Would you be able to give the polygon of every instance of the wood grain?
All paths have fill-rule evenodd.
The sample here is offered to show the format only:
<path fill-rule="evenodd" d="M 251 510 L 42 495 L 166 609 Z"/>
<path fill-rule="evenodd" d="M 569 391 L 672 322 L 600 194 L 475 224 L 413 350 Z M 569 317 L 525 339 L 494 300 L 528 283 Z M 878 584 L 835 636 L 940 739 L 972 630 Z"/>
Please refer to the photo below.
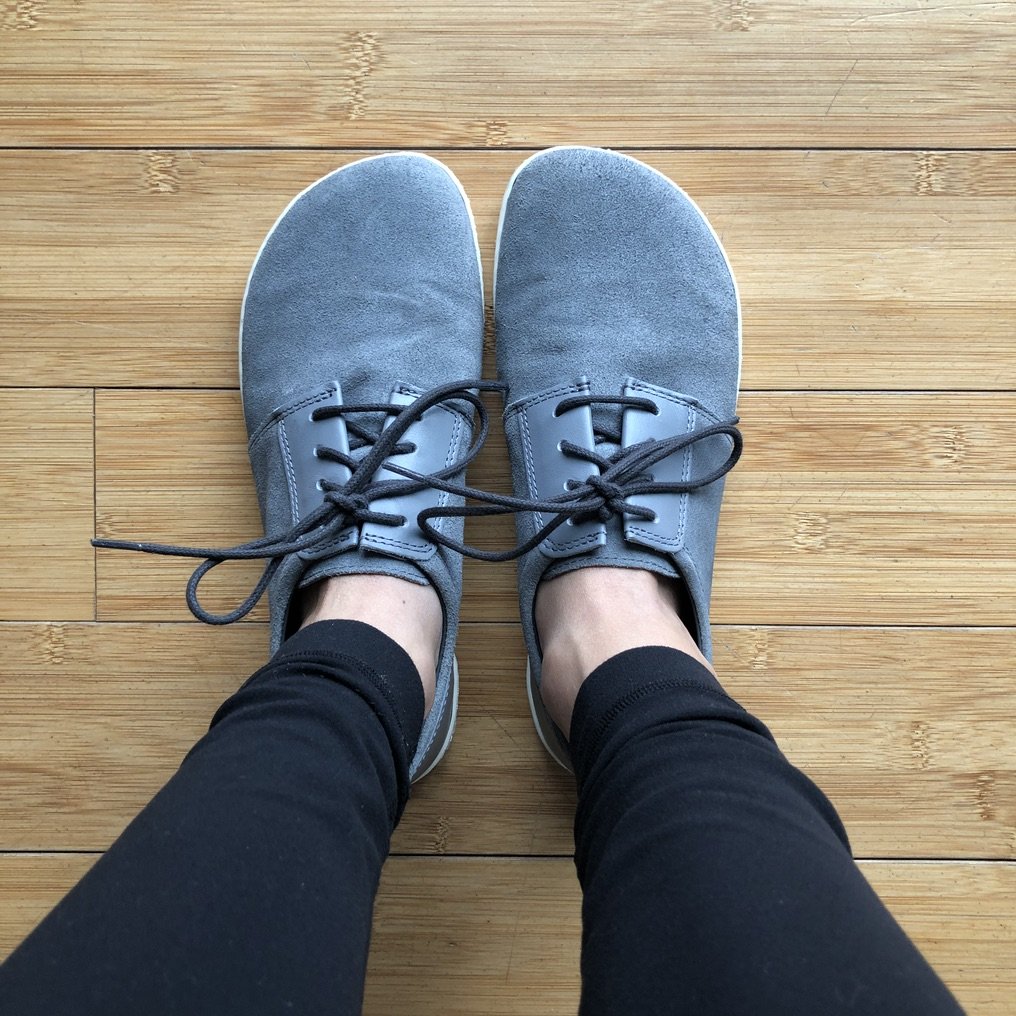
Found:
<path fill-rule="evenodd" d="M 698 0 L 677 4 L 646 0 L 465 3 L 443 0 L 417 5 L 410 16 L 397 1 L 307 0 L 297 18 L 254 0 L 219 3 L 191 0 L 168 6 L 156 0 L 80 0 L 72 5 L 20 0 L 4 6 L 5 73 L 0 90 L 0 130 L 9 143 L 52 145 L 256 145 L 539 146 L 566 141 L 614 145 L 985 146 L 1010 145 L 1014 94 L 1013 35 L 1016 19 L 1011 4 L 969 0 L 933 5 L 904 0 L 829 0 L 773 3 L 762 0 Z"/>
<path fill-rule="evenodd" d="M 1010 1016 L 1016 1006 L 1016 688 L 1011 667 L 1016 597 L 1016 295 L 1016 150 L 1016 5 L 975 0 L 652 0 L 374 1 L 308 0 L 292 10 L 254 1 L 0 0 L 0 552 L 0 716 L 0 956 L 7 953 L 170 776 L 219 703 L 265 658 L 264 608 L 248 623 L 217 631 L 192 623 L 182 600 L 189 563 L 91 550 L 91 533 L 206 544 L 239 542 L 260 532 L 236 389 L 238 307 L 251 259 L 277 215 L 300 189 L 341 164 L 388 147 L 433 149 L 459 175 L 474 205 L 489 288 L 498 207 L 509 175 L 529 151 L 558 142 L 627 148 L 685 186 L 723 237 L 740 285 L 745 319 L 742 415 L 748 451 L 728 482 L 714 585 L 715 662 L 727 688 L 768 723 L 786 753 L 829 794 L 849 829 L 862 869 L 974 1016 Z M 575 1013 L 579 904 L 570 854 L 574 789 L 539 746 L 527 711 L 513 569 L 468 563 L 460 659 L 464 679 L 458 732 L 446 762 L 414 791 L 381 884 L 366 1013 Z M 206 582 L 209 607 L 232 607 L 255 579 L 256 567 L 228 566 Z M 470 480 L 505 491 L 507 462 L 498 426 Z M 510 523 L 471 524 L 466 537 L 486 548 L 515 541 Z"/>
<path fill-rule="evenodd" d="M 1016 744 L 1010 734 L 1016 698 L 1009 671 L 1014 630 L 721 627 L 716 628 L 716 664 L 727 689 L 768 723 L 787 755 L 826 791 L 842 814 L 858 856 L 1016 858 Z M 0 628 L 6 650 L 0 671 L 0 850 L 103 850 L 173 772 L 220 704 L 265 659 L 266 626 L 251 623 L 217 631 L 195 624 L 103 624 L 8 624 Z M 568 855 L 575 796 L 570 779 L 549 760 L 535 734 L 524 694 L 524 647 L 514 624 L 466 624 L 458 646 L 463 682 L 458 729 L 449 755 L 438 771 L 418 785 L 394 841 L 396 853 Z"/>
<path fill-rule="evenodd" d="M 730 254 L 741 287 L 745 318 L 744 387 L 802 389 L 1015 389 L 1016 385 L 1016 302 L 1010 281 L 1016 272 L 1016 255 L 1009 240 L 1016 227 L 1016 154 L 1010 152 L 658 151 L 638 153 L 685 186 L 714 222 Z M 0 329 L 0 367 L 9 384 L 233 387 L 236 383 L 236 333 L 244 281 L 264 234 L 297 190 L 358 154 L 326 152 L 147 151 L 136 152 L 0 151 Z M 501 193 L 521 153 L 440 153 L 460 176 L 473 201 L 489 280 Z"/>
<path fill-rule="evenodd" d="M 0 618 L 11 620 L 60 619 L 90 619 L 94 617 L 94 555 L 89 543 L 93 528 L 93 395 L 92 391 L 0 389 L 0 553 L 3 559 L 3 577 L 0 583 Z"/>
<path fill-rule="evenodd" d="M 365 1006 L 365 1014 L 496 1016 L 530 1013 L 574 1014 L 578 998 L 579 889 L 569 859 L 393 858 L 384 869 L 376 909 Z M 861 870 L 972 1016 L 1009 1016 L 1016 989 L 1011 957 L 1016 944 L 1016 865 L 963 862 L 864 862 Z M 5 956 L 94 861 L 94 854 L 0 855 L 0 956 Z"/>
<path fill-rule="evenodd" d="M 740 402 L 747 451 L 729 480 L 720 530 L 713 603 L 713 621 L 742 624 L 1009 624 L 1016 610 L 1016 462 L 998 452 L 1010 442 L 1016 418 L 1016 401 L 1004 394 L 811 394 L 747 393 Z M 97 396 L 97 530 L 100 536 L 212 545 L 230 544 L 260 534 L 236 392 L 99 392 Z M 98 618 L 105 620 L 173 620 L 189 618 L 182 595 L 193 562 L 100 550 L 97 561 Z M 510 621 L 518 618 L 512 567 L 467 562 L 464 616 L 469 620 Z M 218 610 L 239 602 L 254 583 L 257 567 L 229 565 L 208 577 L 209 603 Z M 470 478 L 477 485 L 504 488 L 508 471 L 503 440 L 495 432 Z M 467 536 L 484 547 L 515 542 L 509 521 L 470 525 Z"/>

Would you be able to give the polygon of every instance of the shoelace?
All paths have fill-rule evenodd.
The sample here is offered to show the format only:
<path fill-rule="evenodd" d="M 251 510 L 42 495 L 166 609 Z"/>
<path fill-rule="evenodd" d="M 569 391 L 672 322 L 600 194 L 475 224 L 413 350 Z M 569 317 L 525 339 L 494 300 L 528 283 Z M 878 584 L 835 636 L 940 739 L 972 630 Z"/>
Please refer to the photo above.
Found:
<path fill-rule="evenodd" d="M 98 548 L 127 550 L 153 554 L 203 559 L 188 580 L 186 596 L 188 606 L 195 618 L 210 624 L 227 625 L 243 618 L 257 605 L 286 556 L 303 551 L 311 556 L 326 549 L 350 523 L 375 523 L 392 526 L 405 525 L 405 517 L 376 511 L 369 506 L 376 500 L 413 494 L 429 486 L 459 492 L 466 488 L 447 479 L 463 471 L 476 458 L 489 432 L 489 414 L 478 394 L 482 392 L 504 392 L 503 384 L 466 380 L 432 388 L 404 408 L 385 404 L 356 404 L 321 407 L 312 412 L 314 421 L 370 413 L 394 417 L 391 423 L 376 433 L 354 420 L 346 420 L 347 434 L 351 434 L 350 453 L 368 446 L 370 450 L 360 458 L 326 446 L 317 446 L 317 457 L 344 465 L 352 472 L 345 485 L 322 480 L 323 503 L 284 533 L 259 538 L 230 548 L 189 547 L 155 543 L 95 538 L 91 544 Z M 419 474 L 386 460 L 389 456 L 414 451 L 414 446 L 401 440 L 408 428 L 433 406 L 452 401 L 466 402 L 476 410 L 478 423 L 471 445 L 459 460 L 433 474 Z M 225 561 L 265 559 L 265 566 L 251 593 L 235 610 L 219 615 L 209 612 L 200 602 L 197 589 L 206 574 Z M 406 478 L 397 480 L 373 480 L 374 475 L 382 465 Z"/>
<path fill-rule="evenodd" d="M 489 434 L 489 413 L 478 395 L 483 392 L 505 393 L 506 386 L 497 382 L 464 381 L 433 388 L 404 408 L 380 403 L 323 407 L 314 411 L 314 420 L 365 413 L 382 413 L 395 419 L 377 434 L 350 420 L 346 428 L 359 442 L 354 451 L 368 445 L 370 449 L 361 459 L 319 445 L 317 457 L 341 463 L 352 471 L 345 485 L 322 480 L 323 503 L 284 534 L 259 538 L 231 548 L 195 548 L 163 544 L 105 539 L 92 540 L 94 547 L 203 559 L 187 583 L 187 604 L 193 615 L 206 623 L 224 625 L 242 619 L 256 606 L 286 556 L 300 552 L 324 551 L 351 522 L 402 526 L 407 520 L 402 516 L 374 511 L 369 505 L 378 499 L 408 495 L 428 487 L 480 503 L 430 507 L 418 514 L 417 524 L 431 541 L 462 555 L 489 562 L 503 562 L 525 555 L 563 524 L 595 518 L 606 523 L 612 516 L 630 515 L 652 521 L 657 517 L 652 509 L 629 502 L 629 498 L 647 494 L 691 492 L 718 480 L 736 465 L 744 443 L 735 418 L 685 435 L 645 442 L 605 455 L 565 440 L 560 445 L 561 452 L 600 469 L 583 480 L 570 480 L 565 493 L 544 499 L 521 498 L 485 491 L 451 480 L 475 459 Z M 456 462 L 433 474 L 421 474 L 385 459 L 414 450 L 412 445 L 400 441 L 408 428 L 433 406 L 452 399 L 468 402 L 477 412 L 478 432 L 465 454 Z M 504 515 L 535 511 L 554 516 L 536 534 L 506 551 L 487 551 L 453 539 L 431 526 L 430 519 Z M 199 583 L 210 570 L 228 560 L 265 559 L 265 568 L 249 596 L 235 610 L 219 616 L 206 610 L 198 598 Z M 725 461 L 706 474 L 683 482 L 664 483 L 653 480 L 648 472 L 656 462 L 716 435 L 727 435 L 732 445 Z M 606 404 L 658 411 L 653 400 L 630 396 L 597 396 L 589 394 L 565 398 L 556 406 L 555 415 L 585 405 Z M 621 444 L 620 433 L 594 427 L 597 443 Z M 372 477 L 382 465 L 405 479 L 376 481 Z"/>
<path fill-rule="evenodd" d="M 502 562 L 515 559 L 531 551 L 563 524 L 595 518 L 604 523 L 614 516 L 630 515 L 654 522 L 657 514 L 650 508 L 631 503 L 628 498 L 661 493 L 687 493 L 706 486 L 726 475 L 738 463 L 743 447 L 743 438 L 737 426 L 739 418 L 735 417 L 688 434 L 662 439 L 651 439 L 606 455 L 563 439 L 558 448 L 565 454 L 597 466 L 600 471 L 580 480 L 568 480 L 566 493 L 543 499 L 520 498 L 434 481 L 434 488 L 462 495 L 481 504 L 427 508 L 418 515 L 418 525 L 430 540 L 462 555 L 489 562 Z M 503 515 L 521 512 L 552 514 L 552 518 L 530 538 L 505 551 L 488 551 L 454 540 L 432 527 L 430 519 Z M 696 443 L 718 435 L 726 435 L 732 443 L 727 458 L 710 472 L 683 482 L 656 482 L 648 472 L 654 464 Z M 585 394 L 565 398 L 555 407 L 554 416 L 574 408 L 596 404 L 638 408 L 655 413 L 659 412 L 654 401 L 641 397 Z M 621 446 L 621 432 L 593 427 L 595 444 L 609 443 Z"/>

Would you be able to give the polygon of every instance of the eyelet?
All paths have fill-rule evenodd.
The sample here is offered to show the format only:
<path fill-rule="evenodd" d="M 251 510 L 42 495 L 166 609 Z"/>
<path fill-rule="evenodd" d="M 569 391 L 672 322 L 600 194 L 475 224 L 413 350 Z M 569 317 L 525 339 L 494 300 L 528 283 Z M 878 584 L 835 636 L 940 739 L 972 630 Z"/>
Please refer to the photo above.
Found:
<path fill-rule="evenodd" d="M 570 517 L 566 519 L 565 524 L 568 526 L 573 526 L 577 524 Z"/>
<path fill-rule="evenodd" d="M 320 458 L 319 453 L 320 445 L 315 445 L 312 451 L 313 458 Z"/>
<path fill-rule="evenodd" d="M 563 453 L 563 449 L 562 447 L 563 443 L 563 439 L 559 440 L 556 446 L 556 450 L 559 452 Z"/>
<path fill-rule="evenodd" d="M 324 492 L 323 483 L 323 479 L 318 479 L 316 483 L 316 489 L 320 492 Z"/>

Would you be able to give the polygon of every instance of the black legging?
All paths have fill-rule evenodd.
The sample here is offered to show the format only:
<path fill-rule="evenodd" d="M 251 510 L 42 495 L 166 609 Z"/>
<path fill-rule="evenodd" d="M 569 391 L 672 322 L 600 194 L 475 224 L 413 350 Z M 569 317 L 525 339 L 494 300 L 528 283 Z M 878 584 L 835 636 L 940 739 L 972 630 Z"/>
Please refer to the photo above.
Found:
<path fill-rule="evenodd" d="M 384 634 L 357 622 L 328 621 L 301 630 L 217 712 L 208 734 L 191 751 L 174 777 L 0 969 L 0 1011 L 5 1015 L 198 1016 L 357 1013 L 361 1007 L 373 902 L 390 837 L 409 795 L 408 766 L 421 728 L 424 698 L 410 658 Z M 705 669 L 675 649 L 647 648 L 623 653 L 598 668 L 581 690 L 571 730 L 579 790 L 575 858 L 583 889 L 582 1014 L 680 1013 L 765 1016 L 954 1015 L 960 1008 L 860 875 L 833 807 L 815 786 L 783 758 L 765 727 L 729 698 Z"/>

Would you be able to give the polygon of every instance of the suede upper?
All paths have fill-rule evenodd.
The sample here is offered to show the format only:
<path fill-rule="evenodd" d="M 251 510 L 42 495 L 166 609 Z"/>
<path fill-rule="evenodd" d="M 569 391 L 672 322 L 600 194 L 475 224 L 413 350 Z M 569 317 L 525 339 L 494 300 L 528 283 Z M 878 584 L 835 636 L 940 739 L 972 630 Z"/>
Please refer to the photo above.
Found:
<path fill-rule="evenodd" d="M 481 349 L 476 339 L 483 326 L 482 286 L 472 218 L 456 179 L 437 161 L 418 154 L 401 153 L 361 160 L 325 176 L 293 201 L 267 237 L 249 277 L 241 321 L 241 366 L 247 434 L 252 434 L 273 410 L 329 380 L 339 380 L 347 400 L 385 402 L 395 381 L 404 381 L 424 390 L 447 381 L 479 377 Z"/>
<path fill-rule="evenodd" d="M 484 304 L 474 228 L 467 204 L 455 178 L 436 160 L 416 154 L 394 154 L 352 163 L 317 182 L 296 198 L 271 230 L 250 272 L 241 321 L 242 390 L 251 462 L 266 534 L 284 532 L 324 502 L 318 479 L 341 485 L 351 474 L 346 466 L 317 457 L 320 446 L 362 459 L 371 445 L 348 438 L 353 422 L 376 434 L 394 418 L 378 412 L 312 419 L 315 408 L 376 404 L 409 405 L 423 389 L 480 377 Z M 286 556 L 269 586 L 272 650 L 289 634 L 287 616 L 295 590 L 329 575 L 379 573 L 433 585 L 443 602 L 445 625 L 435 701 L 424 727 L 413 769 L 414 778 L 427 771 L 445 745 L 454 716 L 454 649 L 461 593 L 461 558 L 424 540 L 415 522 L 422 507 L 448 504 L 451 495 L 429 489 L 414 495 L 371 503 L 371 510 L 406 518 L 402 527 L 372 522 L 344 527 L 325 548 Z M 471 411 L 463 402 L 432 406 L 401 438 L 408 449 L 387 459 L 423 473 L 436 472 L 460 459 L 471 441 Z M 462 519 L 440 519 L 435 526 L 460 540 Z M 397 479 L 396 474 L 379 468 L 375 480 Z"/>
<path fill-rule="evenodd" d="M 509 402 L 521 400 L 558 382 L 573 384 L 583 374 L 598 391 L 618 391 L 628 375 L 693 396 L 719 415 L 732 415 L 736 401 L 739 357 L 739 311 L 735 286 L 723 252 L 705 218 L 683 192 L 662 175 L 631 158 L 600 149 L 564 148 L 539 153 L 520 168 L 506 197 L 498 246 L 494 294 L 499 378 L 509 383 Z"/>
<path fill-rule="evenodd" d="M 634 159 L 600 149 L 564 148 L 539 153 L 521 166 L 506 192 L 498 241 L 494 292 L 498 371 L 509 390 L 505 421 L 516 495 L 532 498 L 560 495 L 567 479 L 582 480 L 598 467 L 561 453 L 558 442 L 571 441 L 605 455 L 646 440 L 689 435 L 734 417 L 740 366 L 740 319 L 736 287 L 721 246 L 696 205 L 671 181 Z M 541 735 L 560 762 L 568 760 L 560 742 L 550 739 L 539 697 L 539 645 L 532 614 L 537 584 L 544 578 L 582 567 L 601 565 L 643 568 L 681 579 L 690 600 L 689 623 L 704 653 L 710 654 L 708 607 L 716 533 L 723 479 L 689 492 L 630 499 L 658 513 L 655 520 L 613 516 L 606 521 L 584 520 L 558 530 L 519 563 L 520 614 L 529 649 L 533 705 Z M 652 471 L 657 482 L 683 482 L 709 473 L 730 452 L 730 437 L 709 436 L 654 465 Z M 593 404 L 556 412 L 563 399 L 587 394 L 645 399 L 654 409 Z M 532 536 L 550 516 L 524 512 L 518 519 L 520 541 Z"/>

